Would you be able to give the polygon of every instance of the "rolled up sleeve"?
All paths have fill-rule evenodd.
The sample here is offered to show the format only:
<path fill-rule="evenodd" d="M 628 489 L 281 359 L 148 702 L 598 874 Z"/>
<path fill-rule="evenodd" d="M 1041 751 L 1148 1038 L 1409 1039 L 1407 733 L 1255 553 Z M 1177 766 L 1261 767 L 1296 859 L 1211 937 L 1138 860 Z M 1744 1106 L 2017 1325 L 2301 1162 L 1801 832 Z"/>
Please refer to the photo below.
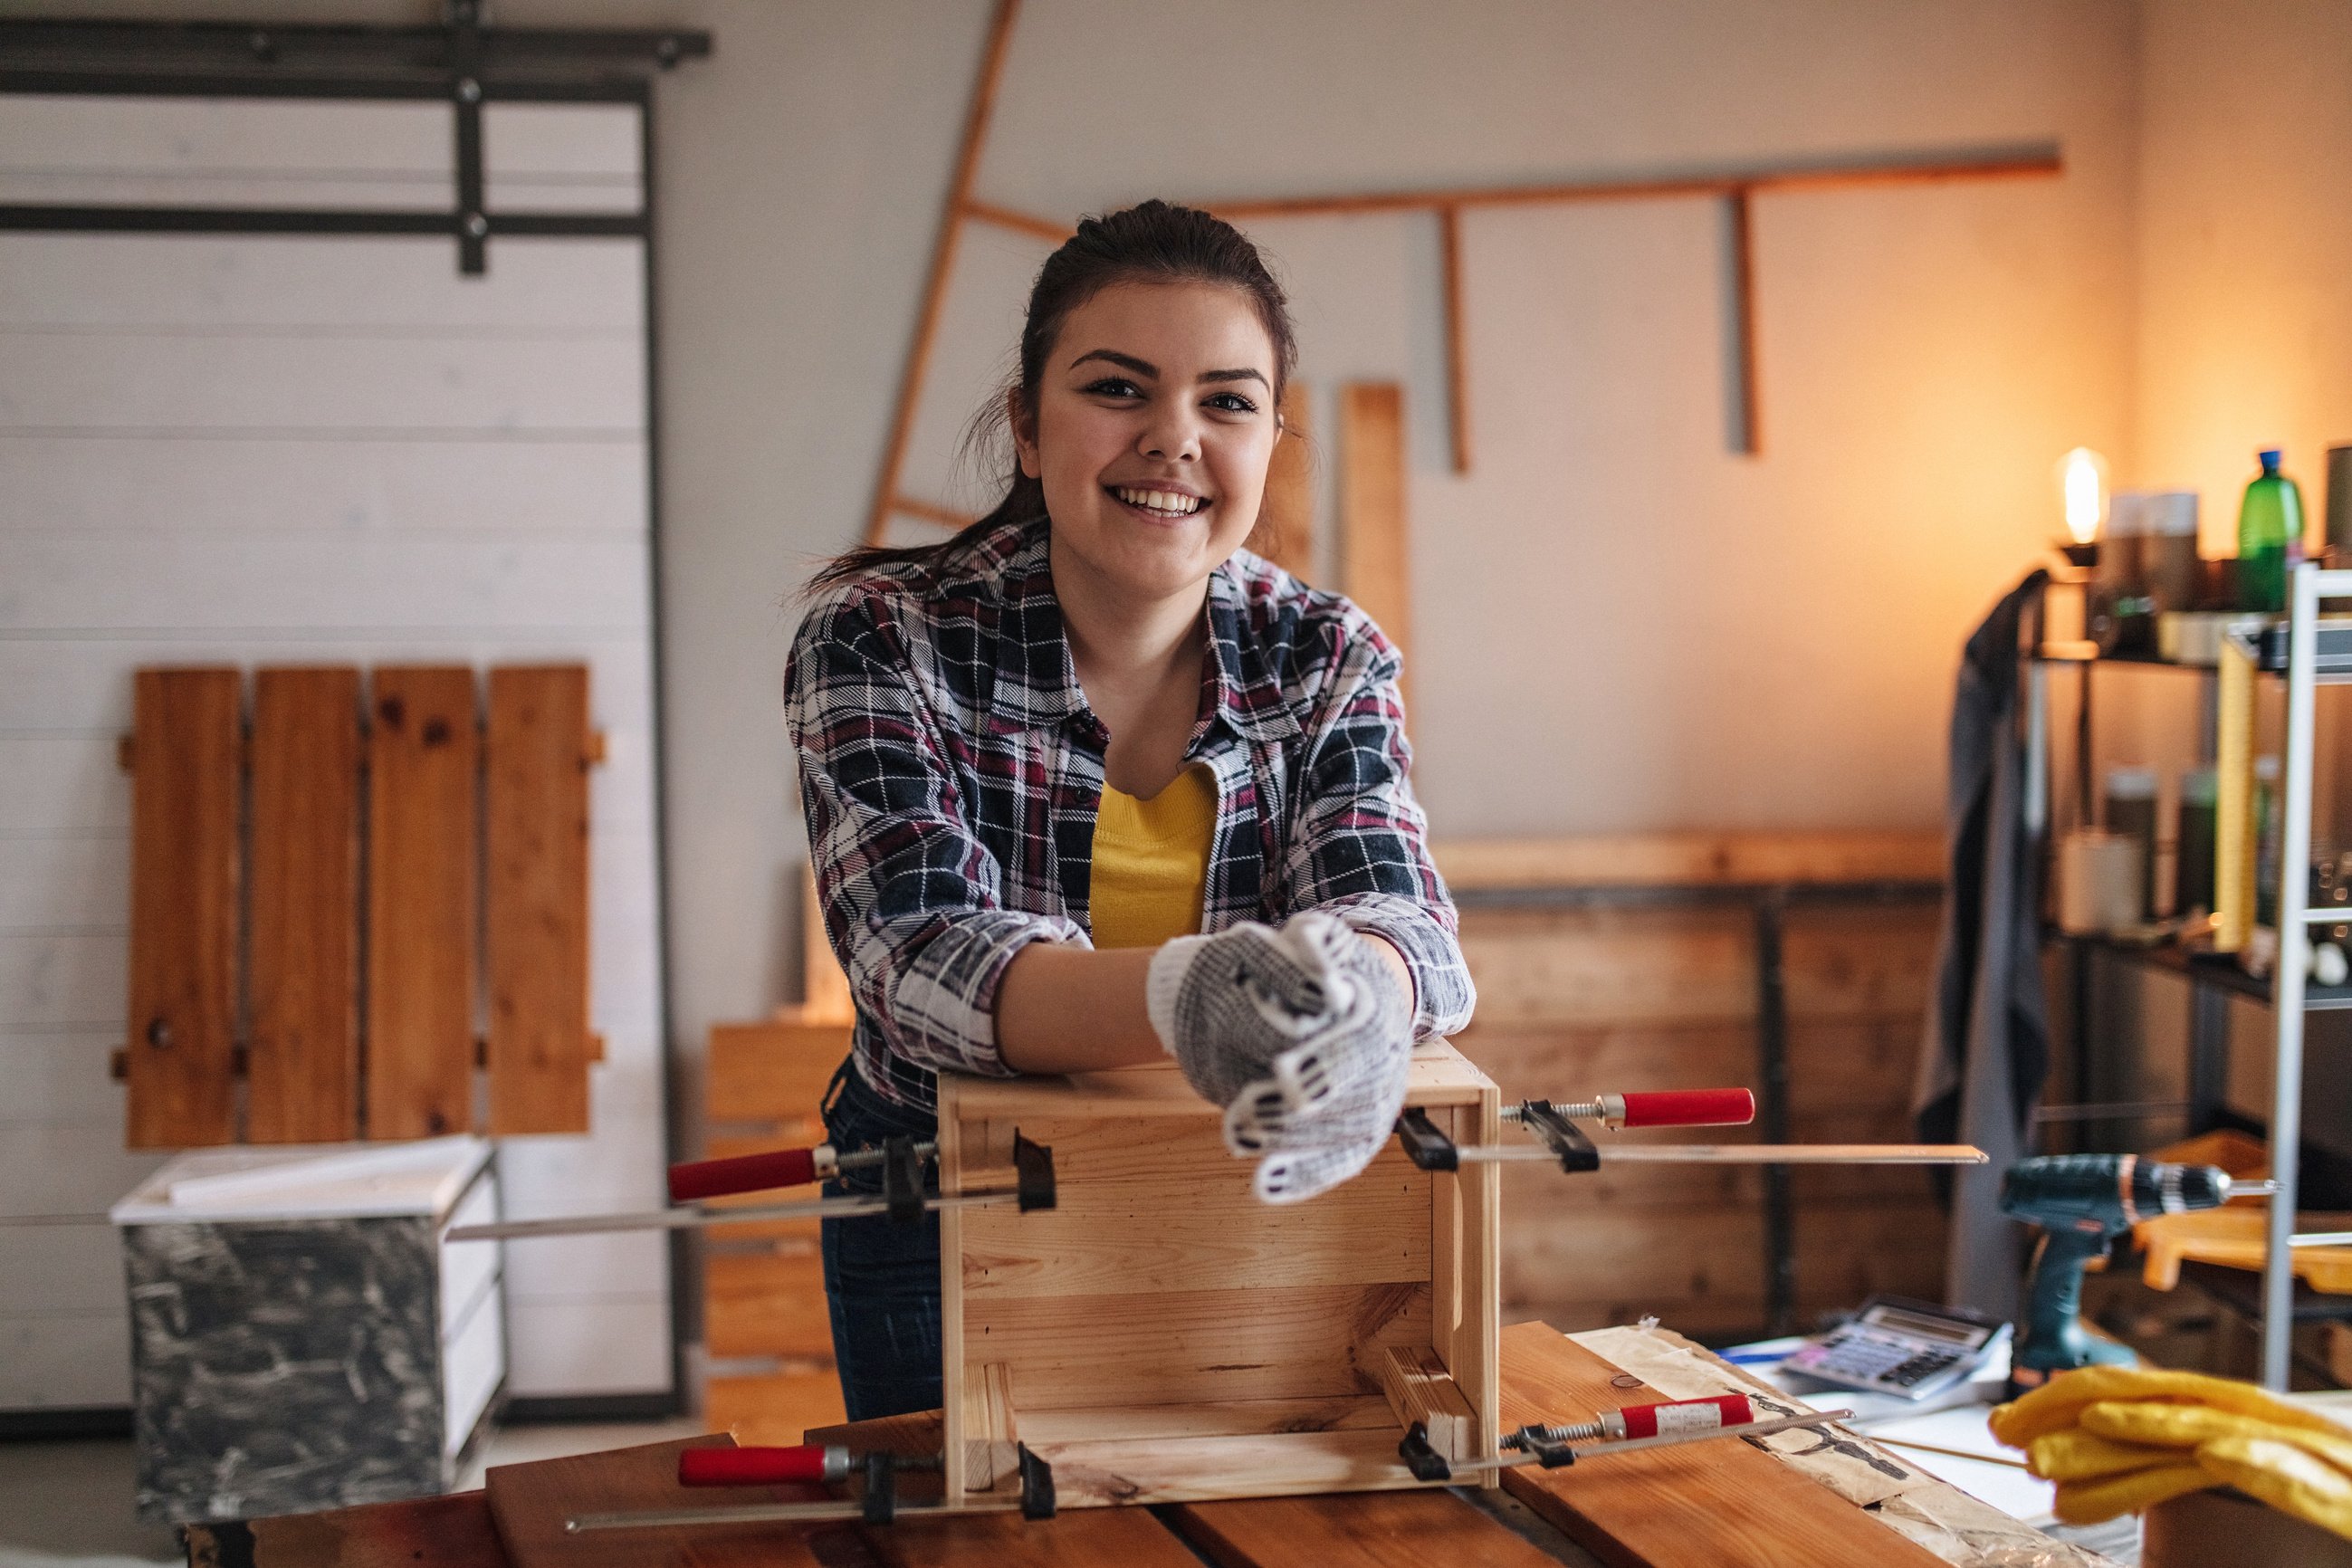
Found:
<path fill-rule="evenodd" d="M 1368 619 L 1352 615 L 1335 652 L 1330 681 L 1309 731 L 1285 869 L 1290 910 L 1326 910 L 1362 933 L 1384 938 L 1402 955 L 1415 983 L 1415 1040 L 1454 1034 L 1468 1024 L 1476 997 L 1460 947 L 1456 910 L 1427 848 L 1426 820 L 1410 787 L 1411 750 L 1405 738 L 1398 654 Z"/>
<path fill-rule="evenodd" d="M 868 597 L 845 593 L 811 610 L 795 637 L 786 676 L 786 723 L 800 765 L 803 805 L 828 939 L 849 978 L 856 1005 L 895 1058 L 922 1068 L 1013 1077 L 998 1048 L 992 1011 L 1003 974 L 1021 949 L 1037 940 L 1085 943 L 1084 930 L 1069 920 L 1010 910 L 1002 905 L 1000 868 L 969 826 L 950 759 L 887 609 Z"/>

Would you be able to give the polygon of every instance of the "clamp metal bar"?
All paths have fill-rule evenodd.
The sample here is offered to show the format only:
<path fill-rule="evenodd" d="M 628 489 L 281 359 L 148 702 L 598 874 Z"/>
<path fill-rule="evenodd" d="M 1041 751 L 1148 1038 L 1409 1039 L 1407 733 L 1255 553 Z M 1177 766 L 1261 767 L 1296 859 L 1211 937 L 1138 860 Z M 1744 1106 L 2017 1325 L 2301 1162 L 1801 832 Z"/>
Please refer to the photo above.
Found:
<path fill-rule="evenodd" d="M 1599 1164 L 1660 1163 L 1746 1164 L 1983 1164 L 1990 1159 L 1980 1149 L 1969 1145 L 1636 1144 L 1601 1146 Z M 1461 1146 L 1453 1151 L 1457 1163 L 1530 1162 L 1555 1163 L 1562 1156 L 1551 1147 L 1531 1144 Z"/>
<path fill-rule="evenodd" d="M 1448 1462 L 1453 1472 L 1500 1470 L 1532 1464 L 1556 1468 L 1585 1458 L 1727 1437 L 1759 1436 L 1788 1430 L 1825 1426 L 1852 1417 L 1852 1409 L 1804 1413 L 1734 1426 L 1598 1443 L 1575 1447 L 1555 1447 L 1549 1454 L 1535 1450 L 1490 1459 Z"/>
<path fill-rule="evenodd" d="M 844 1218 L 891 1214 L 891 1199 L 878 1194 L 721 1209 L 668 1209 L 624 1214 L 502 1222 L 454 1227 L 445 1235 L 448 1241 L 478 1241 L 646 1230 L 670 1230 L 797 1218 Z M 962 1194 L 926 1196 L 919 1205 L 924 1213 L 1020 1201 L 1022 1194 L 1012 1189 Z"/>

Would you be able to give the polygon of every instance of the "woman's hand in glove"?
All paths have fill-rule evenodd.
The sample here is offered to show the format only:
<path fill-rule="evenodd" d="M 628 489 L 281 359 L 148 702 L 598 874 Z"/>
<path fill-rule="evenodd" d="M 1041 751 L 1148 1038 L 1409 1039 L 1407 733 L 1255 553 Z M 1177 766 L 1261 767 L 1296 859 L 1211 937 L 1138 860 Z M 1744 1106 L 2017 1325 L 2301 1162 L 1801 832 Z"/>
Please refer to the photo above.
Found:
<path fill-rule="evenodd" d="M 1337 918 L 1309 910 L 1275 929 L 1247 921 L 1213 935 L 1177 938 L 1164 944 L 1150 959 L 1145 999 L 1152 1027 L 1197 1093 L 1214 1105 L 1228 1106 L 1244 1089 L 1273 1077 L 1277 1059 L 1310 1040 L 1352 1001 L 1356 982 L 1345 963 L 1361 941 Z M 1304 1090 L 1305 1076 L 1295 1064 L 1285 1092 Z"/>

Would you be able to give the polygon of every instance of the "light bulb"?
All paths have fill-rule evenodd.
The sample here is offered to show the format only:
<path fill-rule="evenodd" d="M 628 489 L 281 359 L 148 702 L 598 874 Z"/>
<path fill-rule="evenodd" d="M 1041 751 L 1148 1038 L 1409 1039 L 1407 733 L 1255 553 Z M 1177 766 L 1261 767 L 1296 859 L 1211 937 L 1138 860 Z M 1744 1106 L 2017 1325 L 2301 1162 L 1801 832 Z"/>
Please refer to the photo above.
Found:
<path fill-rule="evenodd" d="M 2095 451 L 2079 447 L 2067 452 L 2059 463 L 2059 481 L 2066 528 L 2074 543 L 2086 545 L 2096 538 L 2107 516 L 2107 464 Z"/>

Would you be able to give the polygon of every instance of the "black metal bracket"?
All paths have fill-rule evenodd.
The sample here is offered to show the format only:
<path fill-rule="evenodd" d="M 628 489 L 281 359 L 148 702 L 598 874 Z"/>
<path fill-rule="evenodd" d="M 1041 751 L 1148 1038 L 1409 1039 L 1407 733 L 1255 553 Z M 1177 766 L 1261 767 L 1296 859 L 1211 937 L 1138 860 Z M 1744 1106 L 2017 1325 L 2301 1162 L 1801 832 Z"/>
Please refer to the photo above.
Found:
<path fill-rule="evenodd" d="M 863 1463 L 864 1483 L 862 1500 L 862 1519 L 868 1523 L 881 1525 L 892 1522 L 897 1508 L 896 1477 L 898 1467 L 897 1457 L 887 1450 L 873 1450 L 865 1455 Z"/>
<path fill-rule="evenodd" d="M 915 1151 L 915 1139 L 900 1135 L 887 1139 L 884 1143 L 883 1188 L 887 1215 L 894 1224 L 906 1225 L 919 1224 L 926 1213 L 922 1163 Z"/>
<path fill-rule="evenodd" d="M 1452 1466 L 1444 1456 L 1438 1453 L 1429 1442 L 1425 1424 L 1417 1421 L 1409 1429 L 1397 1448 L 1408 1469 L 1418 1481 L 1439 1482 L 1452 1480 Z"/>
<path fill-rule="evenodd" d="M 469 277 L 486 274 L 488 221 L 485 212 L 482 121 L 483 88 L 479 74 L 481 0 L 447 0 L 446 17 L 450 30 L 451 92 L 455 111 L 455 162 L 457 234 L 461 273 Z"/>
<path fill-rule="evenodd" d="M 1572 1465 L 1576 1458 L 1575 1450 L 1565 1443 L 1551 1440 L 1541 1426 L 1528 1426 L 1520 1428 L 1503 1439 L 1503 1447 L 1517 1448 L 1535 1456 L 1542 1468 L 1559 1468 Z"/>
<path fill-rule="evenodd" d="M 1013 1152 L 1019 1210 L 1024 1213 L 1056 1207 L 1055 1180 L 1051 1148 L 1027 1140 L 1015 1129 Z"/>
<path fill-rule="evenodd" d="M 1573 1173 L 1597 1170 L 1601 1164 L 1596 1144 L 1549 1100 L 1531 1100 L 1521 1102 L 1520 1124 L 1537 1135 L 1559 1159 L 1563 1171 Z"/>
<path fill-rule="evenodd" d="M 1023 1515 L 1031 1520 L 1051 1519 L 1056 1514 L 1057 1503 L 1051 1465 L 1036 1456 L 1024 1444 L 1017 1446 Z"/>
<path fill-rule="evenodd" d="M 1404 1151 L 1416 1168 L 1425 1171 L 1452 1172 L 1459 1169 L 1458 1152 L 1454 1141 L 1433 1124 L 1424 1109 L 1417 1107 L 1406 1110 L 1396 1124 L 1396 1134 Z"/>

